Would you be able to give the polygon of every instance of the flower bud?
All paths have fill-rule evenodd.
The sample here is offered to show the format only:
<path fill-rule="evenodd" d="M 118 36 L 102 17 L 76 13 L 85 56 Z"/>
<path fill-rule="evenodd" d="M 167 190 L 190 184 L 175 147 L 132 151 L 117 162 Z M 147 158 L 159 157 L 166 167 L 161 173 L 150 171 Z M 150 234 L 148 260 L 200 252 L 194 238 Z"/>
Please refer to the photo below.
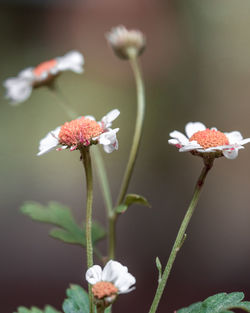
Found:
<path fill-rule="evenodd" d="M 128 30 L 123 26 L 118 26 L 116 27 L 111 29 L 111 30 L 107 35 L 107 39 L 109 43 L 110 43 L 114 51 L 117 56 L 123 59 L 131 59 L 141 55 L 145 48 L 146 44 L 146 40 L 144 35 L 141 31 L 137 30 Z"/>

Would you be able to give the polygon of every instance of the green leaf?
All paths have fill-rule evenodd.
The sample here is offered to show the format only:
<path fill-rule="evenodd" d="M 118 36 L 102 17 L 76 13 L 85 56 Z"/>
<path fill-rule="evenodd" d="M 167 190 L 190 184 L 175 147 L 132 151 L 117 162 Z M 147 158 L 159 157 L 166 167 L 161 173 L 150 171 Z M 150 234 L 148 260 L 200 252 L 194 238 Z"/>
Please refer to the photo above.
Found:
<path fill-rule="evenodd" d="M 56 202 L 49 202 L 48 206 L 44 206 L 38 203 L 34 202 L 26 202 L 20 209 L 22 213 L 28 216 L 32 219 L 40 222 L 52 224 L 58 227 L 51 230 L 49 235 L 54 238 L 58 239 L 64 242 L 72 244 L 77 244 L 82 246 L 86 246 L 85 230 L 78 225 L 75 220 L 69 208 L 60 204 Z M 93 221 L 92 228 L 92 237 L 93 243 L 97 242 L 105 236 L 105 230 L 97 223 Z"/>
<path fill-rule="evenodd" d="M 62 312 L 58 311 L 51 306 L 47 305 L 48 306 L 45 306 L 44 310 L 41 310 L 36 307 L 31 307 L 30 309 L 20 306 L 22 307 L 19 307 L 16 313 L 60 313 Z"/>
<path fill-rule="evenodd" d="M 146 198 L 145 198 L 142 196 L 135 194 L 127 194 L 124 202 L 125 205 L 129 206 L 133 204 L 140 204 L 150 207 L 150 205 Z"/>
<path fill-rule="evenodd" d="M 195 303 L 186 308 L 179 309 L 177 312 L 178 313 L 189 313 L 193 312 L 191 313 L 199 312 L 199 310 L 202 304 L 202 302 L 198 302 L 196 303 Z"/>
<path fill-rule="evenodd" d="M 81 287 L 77 285 L 72 285 L 66 290 L 67 299 L 64 300 L 63 305 L 63 309 L 64 313 L 89 313 L 89 300 L 87 292 Z"/>
<path fill-rule="evenodd" d="M 127 210 L 128 206 L 124 204 L 122 204 L 118 206 L 115 208 L 115 211 L 119 214 L 123 213 Z"/>
<path fill-rule="evenodd" d="M 123 204 L 122 202 L 122 204 L 118 206 L 114 209 L 116 213 L 120 214 L 125 212 L 128 208 L 130 206 L 133 204 L 141 204 L 150 207 L 150 205 L 146 199 L 142 196 L 135 194 L 127 194 Z"/>
<path fill-rule="evenodd" d="M 156 259 L 156 266 L 158 270 L 159 275 L 158 276 L 158 283 L 160 283 L 162 275 L 162 266 L 159 258 L 157 256 Z"/>
<path fill-rule="evenodd" d="M 220 293 L 215 295 L 208 298 L 202 302 L 195 303 L 190 306 L 189 307 L 178 310 L 177 313 L 227 313 L 234 312 L 231 310 L 237 309 L 241 309 L 247 312 L 250 312 L 250 302 L 246 301 L 242 301 L 245 295 L 241 292 L 234 292 L 229 294 L 225 293 Z"/>

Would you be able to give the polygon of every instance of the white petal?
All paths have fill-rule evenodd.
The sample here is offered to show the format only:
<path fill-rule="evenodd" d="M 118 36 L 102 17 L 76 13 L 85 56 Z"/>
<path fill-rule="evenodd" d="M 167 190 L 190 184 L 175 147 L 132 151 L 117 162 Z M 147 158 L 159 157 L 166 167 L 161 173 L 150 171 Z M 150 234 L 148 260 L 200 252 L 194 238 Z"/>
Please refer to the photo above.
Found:
<path fill-rule="evenodd" d="M 56 129 L 48 133 L 40 142 L 39 147 L 39 151 L 37 155 L 38 156 L 39 156 L 48 152 L 54 149 L 58 146 L 59 143 L 58 136 L 60 132 L 61 127 L 57 127 Z"/>
<path fill-rule="evenodd" d="M 229 133 L 224 133 L 228 139 L 229 140 L 229 144 L 233 144 L 237 143 L 243 139 L 243 138 L 240 132 L 238 131 L 234 131 Z"/>
<path fill-rule="evenodd" d="M 242 140 L 238 143 L 241 145 L 243 145 L 250 142 L 250 138 L 247 138 Z"/>
<path fill-rule="evenodd" d="M 178 141 L 181 145 L 185 145 L 189 143 L 189 141 L 187 137 L 185 135 L 178 131 L 174 131 L 170 133 L 170 137 L 171 137 L 178 140 Z"/>
<path fill-rule="evenodd" d="M 24 101 L 29 98 L 30 95 L 32 91 L 32 87 L 31 82 L 25 79 L 20 78 L 16 77 L 17 78 L 11 78 L 7 79 L 4 83 L 4 87 L 7 89 L 6 94 L 6 98 L 10 99 L 12 104 L 17 104 Z"/>
<path fill-rule="evenodd" d="M 131 291 L 135 288 L 129 288 L 136 283 L 136 280 L 134 276 L 127 272 L 123 273 L 125 274 L 119 276 L 114 282 L 115 285 L 118 289 L 120 294 L 121 293 L 126 293 Z"/>
<path fill-rule="evenodd" d="M 227 150 L 223 150 L 223 154 L 226 158 L 231 159 L 235 159 L 238 155 L 238 148 L 233 149 L 232 147 L 231 149 Z"/>
<path fill-rule="evenodd" d="M 199 131 L 202 131 L 206 129 L 206 127 L 203 123 L 197 122 L 190 122 L 186 125 L 185 129 L 186 133 L 188 137 L 188 138 L 192 137 L 193 134 Z"/>
<path fill-rule="evenodd" d="M 106 281 L 115 283 L 116 280 L 118 280 L 119 276 L 125 274 L 123 273 L 127 273 L 128 271 L 127 267 L 116 261 L 110 260 L 105 266 L 102 273 L 102 281 Z"/>
<path fill-rule="evenodd" d="M 101 126 L 104 128 L 102 129 L 106 129 L 112 126 L 112 122 L 119 116 L 120 112 L 118 109 L 113 109 L 115 110 L 110 111 L 108 114 L 103 117 L 101 121 Z"/>
<path fill-rule="evenodd" d="M 196 141 L 191 141 L 193 142 L 189 142 L 191 143 L 184 146 L 179 149 L 179 152 L 186 152 L 198 149 L 202 149 L 202 147 L 198 144 L 194 142 Z"/>
<path fill-rule="evenodd" d="M 62 57 L 58 57 L 57 60 L 58 62 L 57 67 L 59 71 L 71 70 L 72 71 L 78 73 L 82 73 L 83 71 L 84 58 L 82 54 L 80 52 L 76 51 L 71 51 Z"/>
<path fill-rule="evenodd" d="M 119 130 L 119 128 L 113 129 L 115 130 L 110 129 L 106 132 L 100 135 L 99 139 L 99 143 L 103 145 L 103 148 L 106 153 L 110 153 L 114 151 L 114 150 L 118 150 L 118 141 L 116 137 L 116 134 Z"/>
<path fill-rule="evenodd" d="M 178 143 L 180 142 L 176 139 L 169 139 L 168 142 L 169 144 L 174 145 L 180 144 Z"/>
<path fill-rule="evenodd" d="M 89 119 L 95 121 L 96 120 L 95 117 L 94 117 L 90 115 L 86 115 L 85 117 L 84 115 L 84 118 Z M 80 116 L 78 119 L 81 118 Z"/>
<path fill-rule="evenodd" d="M 19 78 L 28 79 L 26 80 L 33 81 L 35 77 L 35 76 L 33 72 L 34 68 L 32 67 L 28 67 L 30 68 L 27 68 L 21 71 L 18 75 Z"/>
<path fill-rule="evenodd" d="M 97 282 L 101 281 L 102 277 L 102 270 L 100 266 L 99 265 L 95 265 L 91 267 L 86 271 L 85 277 L 88 283 L 92 285 L 96 284 Z"/>

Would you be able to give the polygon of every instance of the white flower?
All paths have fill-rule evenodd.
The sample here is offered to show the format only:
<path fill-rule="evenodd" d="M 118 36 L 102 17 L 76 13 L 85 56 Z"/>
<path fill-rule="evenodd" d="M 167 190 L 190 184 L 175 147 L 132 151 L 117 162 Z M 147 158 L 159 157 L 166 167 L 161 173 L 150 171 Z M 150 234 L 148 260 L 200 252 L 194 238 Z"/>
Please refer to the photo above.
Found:
<path fill-rule="evenodd" d="M 22 71 L 15 77 L 10 78 L 4 81 L 4 86 L 6 89 L 6 98 L 10 99 L 12 104 L 17 104 L 22 102 L 29 98 L 32 92 L 32 89 L 49 83 L 61 72 L 68 70 L 70 70 L 76 73 L 82 73 L 83 69 L 84 59 L 82 54 L 77 51 L 69 51 L 66 55 L 44 62 L 40 64 L 34 68 L 30 67 Z"/>
<path fill-rule="evenodd" d="M 141 55 L 144 50 L 146 45 L 146 41 L 145 37 L 141 31 L 137 30 L 128 30 L 122 25 L 116 27 L 111 29 L 111 30 L 106 36 L 108 41 L 114 50 L 115 53 L 121 58 L 125 59 L 129 59 L 129 58 Z"/>
<path fill-rule="evenodd" d="M 108 293 L 112 284 L 115 288 L 112 294 L 116 291 L 117 294 L 122 294 L 127 293 L 135 289 L 135 287 L 131 287 L 136 283 L 135 277 L 128 272 L 128 268 L 120 263 L 116 261 L 111 260 L 104 266 L 103 271 L 99 265 L 94 265 L 88 269 L 85 276 L 88 283 L 92 285 L 94 290 L 93 292 L 96 297 L 103 295 L 103 297 L 108 297 L 112 295 Z M 108 288 L 105 289 L 105 284 L 99 284 L 102 282 L 110 283 Z"/>
<path fill-rule="evenodd" d="M 111 129 L 112 123 L 120 114 L 119 110 L 115 109 L 110 112 L 105 116 L 104 116 L 100 122 L 96 122 L 94 116 L 84 116 L 66 123 L 63 125 L 58 127 L 54 130 L 49 132 L 40 142 L 38 156 L 46 153 L 54 149 L 60 150 L 69 148 L 71 151 L 85 147 L 94 144 L 98 143 L 102 144 L 105 152 L 110 153 L 118 149 L 118 141 L 116 135 L 120 128 Z"/>
<path fill-rule="evenodd" d="M 186 125 L 185 130 L 187 136 L 178 131 L 172 131 L 169 136 L 173 138 L 168 141 L 170 145 L 174 145 L 178 148 L 180 152 L 184 152 L 189 151 L 192 153 L 203 157 L 207 155 L 211 155 L 211 157 L 217 157 L 224 156 L 229 159 L 235 159 L 238 155 L 238 150 L 244 148 L 243 145 L 250 142 L 250 138 L 243 139 L 242 135 L 239 131 L 227 132 L 223 133 L 219 131 L 215 128 L 208 129 L 205 125 L 199 122 L 191 122 Z"/>

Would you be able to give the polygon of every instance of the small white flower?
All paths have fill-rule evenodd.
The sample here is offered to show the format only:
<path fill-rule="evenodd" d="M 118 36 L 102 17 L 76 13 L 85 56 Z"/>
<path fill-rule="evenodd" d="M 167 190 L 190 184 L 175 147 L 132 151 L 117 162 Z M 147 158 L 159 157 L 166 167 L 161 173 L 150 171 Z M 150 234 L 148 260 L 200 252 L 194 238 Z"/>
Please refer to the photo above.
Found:
<path fill-rule="evenodd" d="M 224 156 L 229 159 L 235 159 L 238 155 L 238 150 L 243 149 L 243 145 L 250 142 L 250 138 L 243 139 L 241 132 L 235 131 L 228 133 L 224 133 L 219 131 L 215 128 L 208 129 L 205 125 L 199 122 L 191 122 L 186 125 L 185 129 L 187 137 L 179 131 L 172 131 L 169 136 L 173 138 L 168 140 L 169 144 L 174 145 L 178 148 L 180 152 L 190 151 L 192 154 L 197 155 L 204 157 L 206 156 L 217 157 Z"/>
<path fill-rule="evenodd" d="M 128 272 L 128 268 L 120 263 L 116 261 L 111 260 L 104 266 L 103 271 L 99 265 L 94 265 L 88 269 L 85 276 L 88 283 L 93 285 L 92 290 L 95 297 L 99 299 L 105 298 L 108 299 L 114 295 L 128 293 L 136 288 L 132 286 L 136 283 L 135 277 Z"/>
<path fill-rule="evenodd" d="M 84 116 L 66 123 L 63 125 L 58 127 L 54 130 L 50 132 L 40 141 L 39 148 L 38 156 L 46 153 L 54 149 L 60 150 L 69 148 L 71 151 L 85 147 L 89 146 L 89 145 L 98 143 L 102 144 L 105 152 L 110 153 L 118 149 L 118 141 L 116 135 L 120 128 L 112 129 L 111 128 L 113 120 L 117 118 L 120 113 L 119 110 L 113 110 L 103 117 L 100 122 L 96 122 L 94 116 Z"/>
<path fill-rule="evenodd" d="M 141 31 L 137 30 L 128 30 L 122 25 L 116 27 L 111 29 L 111 30 L 106 36 L 108 41 L 114 50 L 114 51 L 119 57 L 123 59 L 127 59 L 141 55 L 144 50 L 146 45 L 146 41 L 145 37 Z"/>
<path fill-rule="evenodd" d="M 30 67 L 22 71 L 15 77 L 10 78 L 4 81 L 4 86 L 6 89 L 6 98 L 10 99 L 11 103 L 15 105 L 24 101 L 29 98 L 32 92 L 33 88 L 49 84 L 57 75 L 64 71 L 70 70 L 76 73 L 82 73 L 83 69 L 84 59 L 82 54 L 77 51 L 70 51 L 65 55 L 42 63 L 35 67 Z"/>

